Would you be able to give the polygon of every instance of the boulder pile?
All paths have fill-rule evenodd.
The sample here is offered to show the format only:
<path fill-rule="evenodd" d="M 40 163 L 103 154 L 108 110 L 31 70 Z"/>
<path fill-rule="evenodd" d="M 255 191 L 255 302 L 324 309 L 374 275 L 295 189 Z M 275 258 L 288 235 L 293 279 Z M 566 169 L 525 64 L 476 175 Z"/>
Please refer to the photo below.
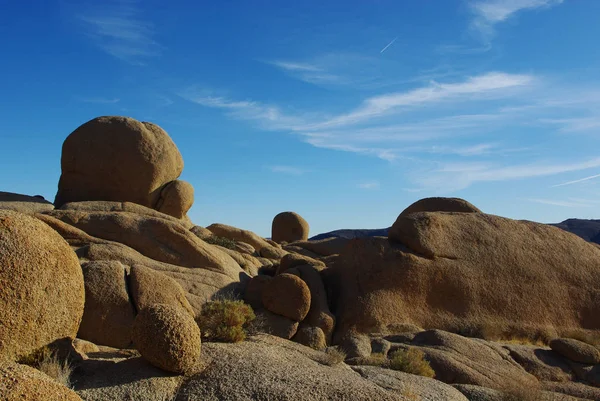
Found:
<path fill-rule="evenodd" d="M 460 198 L 425 198 L 402 210 L 386 236 L 360 239 L 330 238 L 308 241 L 309 224 L 295 212 L 278 213 L 272 221 L 271 240 L 248 230 L 218 223 L 203 227 L 194 224 L 187 215 L 195 199 L 192 185 L 179 179 L 184 162 L 173 140 L 159 126 L 125 117 L 100 117 L 83 124 L 67 137 L 62 147 L 62 171 L 54 204 L 39 197 L 0 192 L 0 399 L 52 399 L 51 393 L 66 399 L 212 399 L 259 398 L 432 400 L 503 399 L 508 385 L 529 390 L 538 399 L 600 399 L 600 335 L 600 248 L 556 227 L 487 214 Z M 218 344 L 200 333 L 206 302 L 232 298 L 256 317 L 247 340 L 236 344 Z M 74 392 L 20 362 L 35 365 L 46 347 L 76 362 Z M 405 369 L 416 362 L 432 365 L 437 380 L 389 369 Z M 223 325 L 240 319 L 229 310 L 222 310 Z M 410 361 L 406 355 L 423 355 L 424 361 Z"/>

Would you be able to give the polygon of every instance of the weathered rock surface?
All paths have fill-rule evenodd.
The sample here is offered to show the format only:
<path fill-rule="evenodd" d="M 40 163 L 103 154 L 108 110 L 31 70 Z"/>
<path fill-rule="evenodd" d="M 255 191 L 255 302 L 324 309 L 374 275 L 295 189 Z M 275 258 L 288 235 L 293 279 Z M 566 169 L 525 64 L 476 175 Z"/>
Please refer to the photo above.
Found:
<path fill-rule="evenodd" d="M 29 366 L 13 363 L 0 362 L 0 399 L 7 401 L 38 401 L 42 400 L 81 401 L 81 398 L 73 391 L 63 385 L 58 383 L 47 375 Z"/>
<path fill-rule="evenodd" d="M 264 288 L 267 282 L 273 278 L 269 276 L 260 275 L 251 278 L 246 286 L 244 294 L 244 301 L 250 305 L 254 309 L 258 309 L 263 308 L 262 300 L 262 296 Z"/>
<path fill-rule="evenodd" d="M 472 328 L 495 325 L 499 327 L 522 326 L 560 329 L 565 328 L 600 329 L 600 250 L 572 234 L 550 226 L 524 221 L 517 221 L 480 213 L 413 213 L 396 221 L 398 243 L 379 238 L 352 240 L 332 268 L 327 269 L 326 282 L 335 295 L 337 330 L 340 334 L 353 328 L 361 332 L 384 332 L 395 324 L 408 323 L 423 327 L 435 327 L 459 332 Z"/>
<path fill-rule="evenodd" d="M 580 399 L 564 394 L 544 391 L 536 387 L 528 388 L 509 388 L 505 390 L 500 390 L 474 385 L 467 385 L 461 384 L 454 387 L 466 396 L 469 401 L 500 401 L 515 400 L 558 401 L 581 401 Z"/>
<path fill-rule="evenodd" d="M 272 240 L 278 243 L 287 242 L 304 241 L 308 239 L 309 231 L 309 223 L 297 213 L 288 211 L 277 214 L 274 218 L 272 224 Z"/>
<path fill-rule="evenodd" d="M 65 337 L 75 338 L 80 324 L 84 309 L 84 286 L 83 275 L 76 255 L 63 238 L 46 224 L 31 216 L 8 210 L 0 210 L 0 358 L 16 359 L 52 342 Z"/>
<path fill-rule="evenodd" d="M 527 371 L 533 375 L 541 381 L 546 381 L 565 382 L 573 379 L 573 375 L 570 367 L 561 357 L 551 350 L 528 345 L 522 345 L 510 344 L 504 346 L 509 352 L 511 357 Z"/>
<path fill-rule="evenodd" d="M 186 298 L 185 293 L 180 285 L 172 278 L 163 273 L 141 265 L 135 265 L 131 267 L 130 276 L 130 287 L 131 296 L 137 310 L 139 311 L 154 304 L 165 304 L 184 309 L 193 317 L 195 317 L 195 313 L 192 307 Z"/>
<path fill-rule="evenodd" d="M 166 132 L 154 124 L 125 117 L 107 116 L 93 119 L 82 125 L 69 135 L 63 144 L 61 162 L 62 171 L 55 203 L 58 206 L 68 202 L 92 200 L 117 201 L 127 201 L 154 208 L 159 198 L 163 186 L 179 177 L 183 169 L 183 160 L 176 146 Z"/>
<path fill-rule="evenodd" d="M 256 320 L 261 330 L 259 331 L 275 336 L 286 339 L 291 339 L 297 332 L 299 324 L 298 322 L 283 316 L 275 314 L 264 309 L 254 311 L 256 312 Z"/>
<path fill-rule="evenodd" d="M 410 400 L 435 401 L 467 401 L 466 397 L 453 387 L 434 379 L 378 367 L 372 366 L 354 366 L 352 369 L 357 372 L 363 377 L 385 389 L 405 397 Z"/>
<path fill-rule="evenodd" d="M 280 261 L 279 266 L 277 270 L 277 274 L 285 272 L 290 268 L 302 265 L 309 265 L 313 266 L 316 270 L 321 271 L 326 267 L 324 263 L 318 260 L 305 256 L 297 254 L 286 254 Z"/>
<path fill-rule="evenodd" d="M 50 211 L 54 209 L 54 205 L 41 197 L 25 195 L 0 191 L 0 209 L 17 211 L 26 214 L 32 214 Z"/>
<path fill-rule="evenodd" d="M 478 385 L 493 388 L 501 388 L 507 385 L 522 387 L 529 387 L 537 384 L 536 378 L 525 371 L 522 367 L 509 357 L 508 351 L 487 341 L 471 339 L 459 335 L 438 330 L 428 330 L 416 335 L 411 345 L 423 351 L 435 373 L 437 379 L 450 384 L 457 383 Z"/>
<path fill-rule="evenodd" d="M 135 347 L 147 361 L 153 365 L 170 372 L 185 374 L 195 373 L 199 368 L 201 349 L 201 333 L 193 317 L 182 308 L 161 304 L 156 304 L 139 311 L 133 326 L 132 337 Z"/>
<path fill-rule="evenodd" d="M 596 364 L 600 363 L 600 351 L 595 347 L 589 344 L 570 338 L 558 338 L 552 340 L 549 345 L 552 350 L 565 357 L 575 362 L 578 362 L 586 364 Z"/>
<path fill-rule="evenodd" d="M 244 342 L 234 344 L 208 343 L 203 344 L 203 357 L 213 359 L 206 370 L 192 377 L 184 383 L 178 394 L 177 401 L 196 400 L 214 401 L 227 399 L 244 400 L 295 400 L 300 398 L 306 400 L 409 400 L 403 396 L 385 390 L 376 384 L 366 380 L 343 364 L 331 367 L 324 365 L 328 356 L 321 352 L 271 336 L 261 335 Z"/>
<path fill-rule="evenodd" d="M 345 238 L 335 237 L 323 239 L 322 240 L 300 241 L 295 242 L 291 245 L 302 248 L 309 251 L 313 252 L 320 256 L 328 256 L 338 254 L 342 252 L 344 248 L 350 240 Z"/>
<path fill-rule="evenodd" d="M 311 302 L 311 294 L 309 288 L 303 280 L 296 276 L 284 273 L 268 281 L 265 285 L 262 292 L 262 302 L 265 308 L 272 312 L 289 318 L 296 321 L 302 321 L 306 316 L 309 311 Z"/>
<path fill-rule="evenodd" d="M 208 269 L 224 273 L 232 278 L 238 278 L 243 271 L 231 257 L 203 241 L 179 223 L 160 218 L 140 215 L 136 213 L 122 212 L 117 213 L 107 212 L 91 212 L 54 210 L 51 215 L 95 237 L 117 242 L 124 244 L 155 260 L 184 267 Z"/>
<path fill-rule="evenodd" d="M 135 317 L 135 309 L 129 298 L 126 279 L 126 269 L 119 261 L 94 261 L 86 263 L 82 266 L 85 284 L 85 304 L 83 316 L 77 336 L 97 344 L 121 348 L 127 348 L 131 343 L 131 330 Z"/>
<path fill-rule="evenodd" d="M 209 300 L 223 295 L 239 293 L 243 291 L 247 277 L 244 272 L 240 277 L 234 279 L 222 273 L 204 269 L 191 269 L 153 260 L 122 244 L 107 242 L 105 243 L 92 243 L 79 249 L 82 260 L 117 260 L 128 266 L 139 264 L 161 272 L 176 280 L 186 292 L 186 296 L 196 314 L 200 313 L 203 304 Z"/>
<path fill-rule="evenodd" d="M 88 354 L 88 359 L 79 364 L 74 373 L 73 379 L 76 392 L 86 401 L 126 400 L 131 401 L 159 401 L 174 400 L 185 377 L 168 372 L 153 366 L 137 354 L 132 356 L 131 352 L 125 352 L 104 347 L 100 352 Z"/>

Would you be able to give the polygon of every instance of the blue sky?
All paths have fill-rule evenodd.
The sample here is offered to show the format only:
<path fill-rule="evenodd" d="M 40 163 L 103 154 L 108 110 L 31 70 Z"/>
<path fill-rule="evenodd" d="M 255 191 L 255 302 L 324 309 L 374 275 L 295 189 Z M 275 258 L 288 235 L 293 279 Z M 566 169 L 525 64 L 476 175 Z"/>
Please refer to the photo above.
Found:
<path fill-rule="evenodd" d="M 600 2 L 591 0 L 315 1 L 229 1 L 215 2 L 135 0 L 85 1 L 65 0 L 38 2 L 34 7 L 24 1 L 0 0 L 0 71 L 2 138 L 0 190 L 54 197 L 60 172 L 60 148 L 65 137 L 82 123 L 99 115 L 124 115 L 159 124 L 171 135 L 184 156 L 185 168 L 181 178 L 194 184 L 197 199 L 190 215 L 196 224 L 227 223 L 268 236 L 273 215 L 285 210 L 295 210 L 310 222 L 312 234 L 339 228 L 377 228 L 389 226 L 407 205 L 426 196 L 456 196 L 465 198 L 488 213 L 543 222 L 557 222 L 570 217 L 600 218 L 600 53 L 598 49 Z"/>

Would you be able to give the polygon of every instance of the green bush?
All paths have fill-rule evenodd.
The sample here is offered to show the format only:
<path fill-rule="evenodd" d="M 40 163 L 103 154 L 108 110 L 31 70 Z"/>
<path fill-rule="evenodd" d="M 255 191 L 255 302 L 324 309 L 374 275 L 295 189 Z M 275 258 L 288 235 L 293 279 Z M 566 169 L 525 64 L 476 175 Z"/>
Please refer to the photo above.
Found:
<path fill-rule="evenodd" d="M 247 327 L 255 318 L 255 314 L 250 306 L 239 300 L 218 300 L 209 302 L 203 306 L 201 314 L 197 319 L 203 338 L 211 341 L 234 342 L 243 341 L 246 337 L 246 331 Z"/>
<path fill-rule="evenodd" d="M 235 250 L 236 246 L 236 242 L 235 241 L 228 238 L 213 235 L 204 239 L 204 241 L 210 244 L 215 245 L 221 246 L 228 249 Z"/>
<path fill-rule="evenodd" d="M 428 361 L 424 360 L 424 353 L 416 348 L 410 348 L 407 350 L 399 350 L 395 352 L 389 362 L 388 368 L 422 376 L 433 378 L 435 374 Z"/>

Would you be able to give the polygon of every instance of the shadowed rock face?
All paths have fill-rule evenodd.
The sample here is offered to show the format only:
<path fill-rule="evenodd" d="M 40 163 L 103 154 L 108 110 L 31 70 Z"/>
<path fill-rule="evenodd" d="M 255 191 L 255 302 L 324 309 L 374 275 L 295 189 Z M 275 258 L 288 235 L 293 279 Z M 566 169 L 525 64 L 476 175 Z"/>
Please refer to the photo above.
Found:
<path fill-rule="evenodd" d="M 325 276 L 335 295 L 334 304 L 338 322 L 336 332 L 339 336 L 350 330 L 365 332 L 385 331 L 387 327 L 403 323 L 460 331 L 479 326 L 506 326 L 510 324 L 535 327 L 600 329 L 600 249 L 571 234 L 550 226 L 524 221 L 517 221 L 480 213 L 416 213 L 397 219 L 394 237 L 354 240 L 350 242 L 334 266 Z"/>

